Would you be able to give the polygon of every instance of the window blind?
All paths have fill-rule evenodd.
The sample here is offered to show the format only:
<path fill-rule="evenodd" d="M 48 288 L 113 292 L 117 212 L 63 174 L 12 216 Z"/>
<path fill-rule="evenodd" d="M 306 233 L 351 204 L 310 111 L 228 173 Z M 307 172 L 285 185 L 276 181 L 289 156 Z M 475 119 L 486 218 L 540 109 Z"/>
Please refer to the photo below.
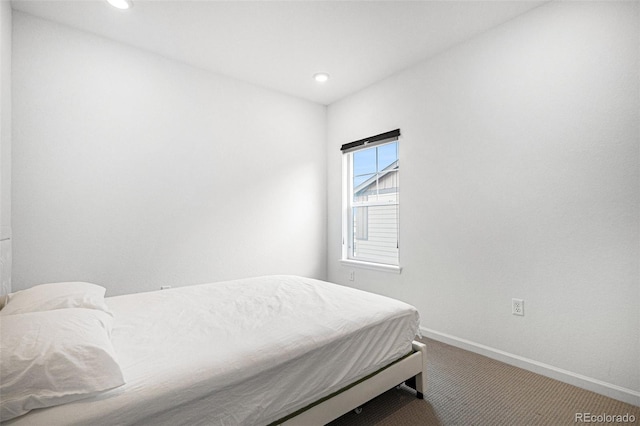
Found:
<path fill-rule="evenodd" d="M 400 129 L 396 129 L 391 131 L 383 133 L 377 135 L 362 139 L 342 145 L 340 149 L 343 153 L 345 153 L 365 146 L 374 145 L 385 143 L 397 139 L 400 135 Z"/>

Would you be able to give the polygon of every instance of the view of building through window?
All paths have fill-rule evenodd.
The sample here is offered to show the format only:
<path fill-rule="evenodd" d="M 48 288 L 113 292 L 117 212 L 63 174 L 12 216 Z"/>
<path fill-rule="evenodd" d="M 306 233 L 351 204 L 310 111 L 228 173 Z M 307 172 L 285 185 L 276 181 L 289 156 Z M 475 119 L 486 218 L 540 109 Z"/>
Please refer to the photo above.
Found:
<path fill-rule="evenodd" d="M 398 243 L 399 189 L 398 140 L 392 142 L 358 150 L 350 153 L 349 193 L 350 211 L 348 224 L 349 232 L 349 243 L 348 258 L 355 260 L 360 260 L 378 263 L 398 265 L 399 244 Z"/>

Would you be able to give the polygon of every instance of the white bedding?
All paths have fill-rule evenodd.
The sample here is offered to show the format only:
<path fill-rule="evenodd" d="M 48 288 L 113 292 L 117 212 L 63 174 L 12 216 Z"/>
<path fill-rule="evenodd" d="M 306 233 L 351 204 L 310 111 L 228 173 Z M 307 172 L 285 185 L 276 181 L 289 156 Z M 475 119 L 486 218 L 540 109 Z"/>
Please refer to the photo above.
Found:
<path fill-rule="evenodd" d="M 107 298 L 107 305 L 114 315 L 112 342 L 126 382 L 124 386 L 87 399 L 55 407 L 33 411 L 5 424 L 18 425 L 93 424 L 116 425 L 130 424 L 203 425 L 252 425 L 269 424 L 373 372 L 411 351 L 411 343 L 418 331 L 419 318 L 416 309 L 403 302 L 325 282 L 293 276 L 269 276 Z"/>

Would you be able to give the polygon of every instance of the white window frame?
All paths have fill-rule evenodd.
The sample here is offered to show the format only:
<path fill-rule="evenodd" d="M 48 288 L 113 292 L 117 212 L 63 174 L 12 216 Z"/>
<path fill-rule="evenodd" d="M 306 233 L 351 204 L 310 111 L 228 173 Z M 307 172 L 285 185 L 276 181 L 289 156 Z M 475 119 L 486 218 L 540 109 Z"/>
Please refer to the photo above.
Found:
<path fill-rule="evenodd" d="M 350 150 L 343 154 L 342 165 L 342 247 L 342 255 L 340 262 L 345 266 L 352 266 L 386 272 L 400 273 L 402 269 L 400 265 L 399 211 L 400 207 L 400 197 L 399 195 L 396 203 L 398 207 L 398 215 L 397 219 L 398 233 L 398 253 L 397 264 L 390 264 L 353 258 L 351 248 L 354 245 L 352 223 L 353 225 L 353 207 L 365 207 L 385 205 L 389 205 L 389 202 L 374 201 L 358 202 L 353 202 L 353 178 L 352 174 L 353 160 L 353 154 L 360 150 L 398 142 L 398 153 L 400 149 L 400 136 L 391 139 L 363 145 L 355 149 Z M 398 180 L 400 171 L 398 167 Z"/>

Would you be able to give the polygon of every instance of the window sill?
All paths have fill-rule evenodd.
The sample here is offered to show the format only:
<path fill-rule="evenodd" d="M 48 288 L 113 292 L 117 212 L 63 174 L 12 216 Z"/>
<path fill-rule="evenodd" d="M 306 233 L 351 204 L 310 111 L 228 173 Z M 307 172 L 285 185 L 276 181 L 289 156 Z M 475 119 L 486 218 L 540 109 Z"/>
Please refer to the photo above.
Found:
<path fill-rule="evenodd" d="M 400 274 L 402 270 L 402 266 L 391 265 L 369 262 L 355 260 L 349 259 L 340 259 L 340 263 L 344 266 L 356 267 L 360 268 L 392 273 Z"/>

